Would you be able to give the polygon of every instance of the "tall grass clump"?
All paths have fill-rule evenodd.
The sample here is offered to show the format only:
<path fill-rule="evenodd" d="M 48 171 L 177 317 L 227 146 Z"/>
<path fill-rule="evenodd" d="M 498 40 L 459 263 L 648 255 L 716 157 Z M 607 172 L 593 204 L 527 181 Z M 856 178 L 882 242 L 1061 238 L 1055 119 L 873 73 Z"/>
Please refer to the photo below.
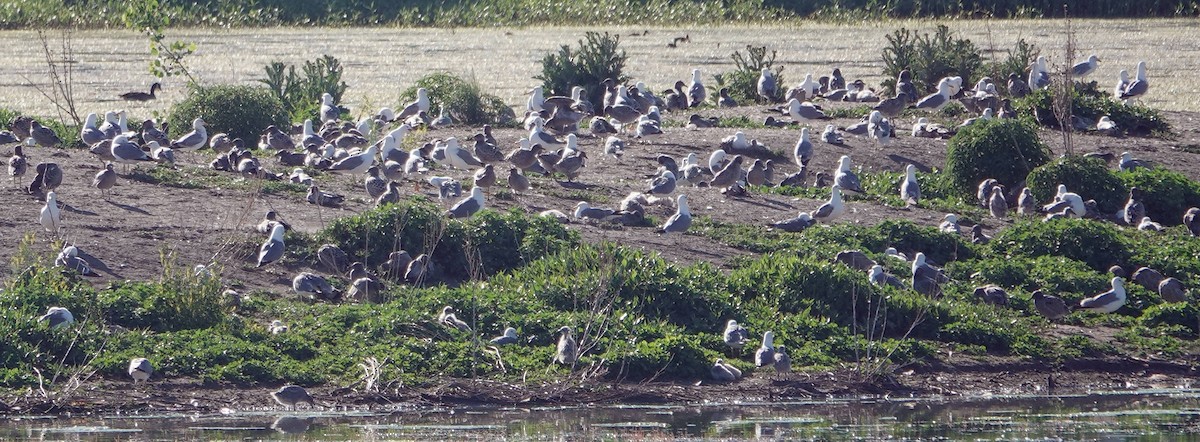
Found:
<path fill-rule="evenodd" d="M 623 73 L 627 59 L 625 51 L 620 48 L 620 35 L 605 33 L 587 32 L 574 49 L 567 45 L 562 45 L 557 52 L 546 54 L 541 60 L 542 72 L 533 78 L 542 81 L 544 92 L 548 95 L 570 96 L 573 86 L 583 87 L 585 97 L 593 103 L 603 103 L 604 88 L 601 83 L 607 79 L 612 79 L 618 84 L 623 84 L 629 81 L 629 77 Z"/>
<path fill-rule="evenodd" d="M 1027 185 L 1039 202 L 1048 202 L 1056 195 L 1059 184 L 1066 185 L 1068 191 L 1078 194 L 1085 200 L 1094 199 L 1100 212 L 1114 213 L 1123 207 L 1127 199 L 1127 189 L 1120 179 L 1110 171 L 1104 161 L 1099 159 L 1079 156 L 1067 156 L 1036 168 L 1029 175 Z"/>
<path fill-rule="evenodd" d="M 1050 151 L 1039 139 L 1033 127 L 1018 120 L 1010 119 L 1004 120 L 995 119 L 963 128 L 947 142 L 946 167 L 945 173 L 959 195 L 968 199 L 974 197 L 978 184 L 985 179 L 992 178 L 1011 189 L 1023 182 L 1031 171 L 1050 160 Z"/>
<path fill-rule="evenodd" d="M 893 91 L 895 87 L 895 79 L 902 70 L 908 69 L 913 76 L 913 81 L 919 92 L 935 90 L 938 82 L 943 78 L 949 76 L 961 76 L 964 80 L 964 84 L 971 84 L 982 66 L 982 58 L 977 47 L 968 39 L 956 38 L 946 25 L 939 25 L 933 36 L 902 28 L 886 36 L 888 44 L 882 51 L 885 81 L 881 85 Z"/>
<path fill-rule="evenodd" d="M 714 76 L 718 87 L 724 87 L 728 88 L 730 96 L 737 101 L 743 103 L 763 101 L 758 95 L 757 84 L 763 68 L 767 68 L 773 73 L 776 84 L 775 94 L 768 99 L 772 102 L 781 101 L 785 93 L 785 83 L 782 74 L 783 66 L 778 66 L 774 63 L 778 52 L 772 50 L 768 53 L 766 46 L 759 46 L 747 45 L 745 55 L 739 51 L 735 51 L 730 55 L 736 69 Z"/>
<path fill-rule="evenodd" d="M 417 88 L 427 88 L 430 98 L 431 110 L 444 107 L 445 111 L 455 122 L 473 125 L 510 123 L 515 117 L 514 111 L 497 96 L 483 92 L 475 77 L 463 78 L 445 72 L 428 74 L 418 79 L 415 85 L 401 92 L 401 107 L 415 99 Z"/>
<path fill-rule="evenodd" d="M 217 85 L 215 86 L 194 86 L 184 100 L 172 106 L 168 120 L 172 136 L 180 136 L 192 130 L 192 120 L 198 117 L 203 119 L 210 134 L 225 132 L 231 137 L 246 140 L 257 140 L 260 134 L 269 126 L 289 127 L 289 116 L 281 101 L 267 88 L 241 85 Z"/>
<path fill-rule="evenodd" d="M 282 62 L 276 61 L 264 66 L 264 78 L 257 80 L 268 88 L 275 97 L 281 102 L 291 121 L 301 121 L 307 119 L 319 120 L 318 114 L 323 94 L 328 93 L 333 97 L 334 103 L 340 103 L 348 86 L 342 79 L 344 69 L 337 58 L 326 54 L 319 58 L 305 62 L 302 68 L 302 74 L 298 74 L 294 65 L 289 66 Z"/>

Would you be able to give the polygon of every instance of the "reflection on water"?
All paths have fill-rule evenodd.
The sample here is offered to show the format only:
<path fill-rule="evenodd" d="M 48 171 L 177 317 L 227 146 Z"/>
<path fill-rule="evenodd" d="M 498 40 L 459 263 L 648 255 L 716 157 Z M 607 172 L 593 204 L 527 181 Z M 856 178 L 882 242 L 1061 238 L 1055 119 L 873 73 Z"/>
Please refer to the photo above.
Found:
<path fill-rule="evenodd" d="M 389 412 L 341 411 L 283 413 L 237 412 L 215 415 L 121 415 L 73 418 L 28 416 L 0 421 L 0 440 L 128 440 L 193 439 L 386 440 L 443 439 L 466 440 L 529 440 L 760 439 L 949 439 L 1004 440 L 1048 438 L 1122 440 L 1200 440 L 1200 390 L 1152 390 L 1139 392 L 1047 397 L 1014 396 L 969 399 L 915 398 L 869 398 L 777 403 L 738 403 L 662 406 L 542 407 L 431 407 Z"/>

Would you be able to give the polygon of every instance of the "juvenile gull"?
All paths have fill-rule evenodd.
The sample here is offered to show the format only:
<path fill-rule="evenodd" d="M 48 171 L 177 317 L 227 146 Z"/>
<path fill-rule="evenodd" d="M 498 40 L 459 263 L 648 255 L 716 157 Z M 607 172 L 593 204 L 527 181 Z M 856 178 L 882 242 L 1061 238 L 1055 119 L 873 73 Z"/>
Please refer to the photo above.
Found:
<path fill-rule="evenodd" d="M 563 326 L 558 331 L 560 334 L 553 362 L 556 362 L 565 365 L 573 365 L 578 359 L 578 346 L 576 341 L 573 337 L 571 328 L 568 326 Z"/>
<path fill-rule="evenodd" d="M 736 350 L 739 350 L 743 348 L 749 339 L 749 332 L 745 328 L 738 324 L 736 320 L 730 320 L 728 321 L 723 333 L 723 339 L 725 344 Z"/>
<path fill-rule="evenodd" d="M 1004 185 L 995 185 L 992 189 L 989 201 L 989 211 L 992 217 L 1000 219 L 1004 218 L 1007 214 L 1008 208 L 1008 203 L 1004 196 Z"/>
<path fill-rule="evenodd" d="M 299 403 L 306 403 L 310 406 L 315 406 L 314 400 L 304 388 L 297 385 L 286 385 L 275 391 L 270 393 L 271 396 L 279 405 L 291 407 L 294 411 Z"/>
<path fill-rule="evenodd" d="M 605 141 L 604 150 L 605 154 L 613 157 L 619 160 L 621 159 L 626 146 L 625 142 L 614 136 L 609 136 Z"/>
<path fill-rule="evenodd" d="M 670 217 L 666 221 L 659 229 L 663 233 L 685 232 L 690 226 L 692 219 L 687 203 L 687 196 L 680 193 L 677 197 L 677 205 L 676 212 Z"/>
<path fill-rule="evenodd" d="M 1183 223 L 1187 228 L 1193 237 L 1200 236 L 1200 208 L 1194 207 L 1190 207 L 1183 216 Z"/>
<path fill-rule="evenodd" d="M 42 126 L 38 121 L 34 120 L 30 124 L 30 136 L 37 145 L 44 147 L 53 147 L 62 143 L 61 139 L 58 136 L 52 129 Z"/>
<path fill-rule="evenodd" d="M 128 374 L 133 378 L 135 385 L 138 381 L 147 382 L 152 375 L 154 371 L 152 364 L 145 358 L 135 358 L 130 361 L 128 368 Z"/>
<path fill-rule="evenodd" d="M 725 363 L 723 359 L 718 358 L 710 369 L 710 375 L 714 381 L 721 382 L 732 382 L 738 380 L 742 375 L 741 371 L 729 364 Z"/>
<path fill-rule="evenodd" d="M 888 118 L 893 118 L 900 114 L 907 106 L 909 102 L 908 96 L 905 93 L 899 92 L 896 97 L 885 99 L 876 104 L 872 109 L 881 113 Z"/>
<path fill-rule="evenodd" d="M 785 346 L 781 345 L 775 348 L 773 363 L 774 368 L 777 374 L 786 374 L 791 372 L 791 360 L 789 356 L 786 352 Z"/>
<path fill-rule="evenodd" d="M 516 193 L 523 193 L 529 191 L 530 187 L 530 181 L 525 175 L 521 173 L 519 169 L 515 167 L 510 167 L 508 177 L 506 181 L 509 188 L 513 190 Z"/>
<path fill-rule="evenodd" d="M 24 154 L 22 145 L 18 144 L 14 146 L 14 154 L 9 159 L 7 167 L 10 180 L 14 180 L 25 175 L 28 169 L 28 161 Z"/>
<path fill-rule="evenodd" d="M 473 186 L 485 189 L 489 189 L 495 185 L 497 181 L 497 177 L 494 168 L 491 164 L 485 164 L 484 167 L 476 171 L 473 175 Z"/>
<path fill-rule="evenodd" d="M 844 143 L 844 139 L 841 135 L 837 133 L 835 125 L 828 124 L 822 134 L 822 140 L 829 144 L 840 145 Z"/>
<path fill-rule="evenodd" d="M 1035 290 L 1032 294 L 1032 298 L 1036 309 L 1041 315 L 1052 321 L 1059 319 L 1067 315 L 1070 311 L 1064 301 L 1059 297 L 1045 294 L 1039 290 Z"/>
<path fill-rule="evenodd" d="M 1111 290 L 1081 300 L 1079 304 L 1079 309 L 1102 313 L 1113 313 L 1126 303 L 1126 292 L 1123 279 L 1120 277 L 1113 277 L 1111 281 Z"/>
<path fill-rule="evenodd" d="M 974 289 L 973 296 L 989 304 L 1000 306 L 1004 306 L 1008 305 L 1009 298 L 1008 293 L 998 286 L 993 284 L 990 284 L 978 287 Z"/>
<path fill-rule="evenodd" d="M 260 247 L 257 263 L 257 267 L 262 267 L 278 260 L 284 255 L 285 249 L 284 239 L 285 227 L 281 224 L 277 224 L 272 227 L 270 236 Z"/>

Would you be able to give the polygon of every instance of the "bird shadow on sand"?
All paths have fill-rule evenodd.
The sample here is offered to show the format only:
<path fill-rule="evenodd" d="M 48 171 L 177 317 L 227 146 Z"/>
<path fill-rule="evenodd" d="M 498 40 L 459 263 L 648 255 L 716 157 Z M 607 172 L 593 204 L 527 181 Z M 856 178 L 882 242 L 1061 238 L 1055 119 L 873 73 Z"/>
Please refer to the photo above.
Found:
<path fill-rule="evenodd" d="M 124 276 L 116 273 L 104 263 L 95 257 L 84 251 L 79 250 L 79 258 L 83 259 L 92 269 L 101 272 L 107 273 L 117 278 L 124 278 Z"/>
<path fill-rule="evenodd" d="M 68 204 L 64 204 L 62 209 L 71 213 L 89 216 L 98 216 L 97 213 L 81 209 Z"/>
<path fill-rule="evenodd" d="M 117 207 L 124 210 L 141 214 L 146 215 L 152 215 L 151 213 L 143 209 L 130 205 L 118 203 L 108 200 L 106 202 L 113 206 Z"/>
<path fill-rule="evenodd" d="M 582 183 L 578 182 L 565 182 L 559 181 L 558 184 L 562 187 L 570 189 L 581 190 L 589 190 L 597 186 Z"/>
<path fill-rule="evenodd" d="M 887 158 L 897 163 L 906 165 L 911 164 L 915 166 L 919 172 L 925 173 L 929 173 L 933 170 L 926 165 L 918 161 L 901 155 L 895 154 L 888 154 Z"/>

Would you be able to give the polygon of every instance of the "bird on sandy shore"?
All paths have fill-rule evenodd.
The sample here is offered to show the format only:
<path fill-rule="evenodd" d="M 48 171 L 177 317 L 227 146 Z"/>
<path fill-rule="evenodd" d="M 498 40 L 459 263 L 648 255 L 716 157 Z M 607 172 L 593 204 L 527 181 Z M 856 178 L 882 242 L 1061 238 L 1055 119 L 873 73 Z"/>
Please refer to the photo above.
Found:
<path fill-rule="evenodd" d="M 572 334 L 572 329 L 568 326 L 564 326 L 557 330 L 560 335 L 557 345 L 554 361 L 564 365 L 573 365 L 578 359 L 578 345 Z"/>
<path fill-rule="evenodd" d="M 51 307 L 46 311 L 48 312 L 37 319 L 38 322 L 47 322 L 49 327 L 52 329 L 70 326 L 75 322 L 73 314 L 67 309 L 63 307 Z"/>
<path fill-rule="evenodd" d="M 135 358 L 130 361 L 128 368 L 128 373 L 133 379 L 135 384 L 140 381 L 146 383 L 153 374 L 154 369 L 149 360 L 145 358 Z"/>
<path fill-rule="evenodd" d="M 1105 292 L 1081 300 L 1079 304 L 1079 309 L 1101 313 L 1110 313 L 1114 312 L 1124 305 L 1127 299 L 1124 284 L 1124 280 L 1120 277 L 1113 277 L 1111 281 L 1111 289 Z"/>
<path fill-rule="evenodd" d="M 257 267 L 262 267 L 278 260 L 284 255 L 285 249 L 284 236 L 286 228 L 281 224 L 277 224 L 272 227 L 270 236 L 260 247 L 257 262 Z"/>
<path fill-rule="evenodd" d="M 755 353 L 755 365 L 758 367 L 762 367 L 774 363 L 774 349 L 775 351 L 774 340 L 775 335 L 772 330 L 764 332 L 762 341 L 760 346 Z"/>
<path fill-rule="evenodd" d="M 292 408 L 292 410 L 296 410 L 297 406 L 302 403 L 307 403 L 310 407 L 315 405 L 314 400 L 304 388 L 297 385 L 286 385 L 275 391 L 270 393 L 271 396 L 278 404 Z"/>

